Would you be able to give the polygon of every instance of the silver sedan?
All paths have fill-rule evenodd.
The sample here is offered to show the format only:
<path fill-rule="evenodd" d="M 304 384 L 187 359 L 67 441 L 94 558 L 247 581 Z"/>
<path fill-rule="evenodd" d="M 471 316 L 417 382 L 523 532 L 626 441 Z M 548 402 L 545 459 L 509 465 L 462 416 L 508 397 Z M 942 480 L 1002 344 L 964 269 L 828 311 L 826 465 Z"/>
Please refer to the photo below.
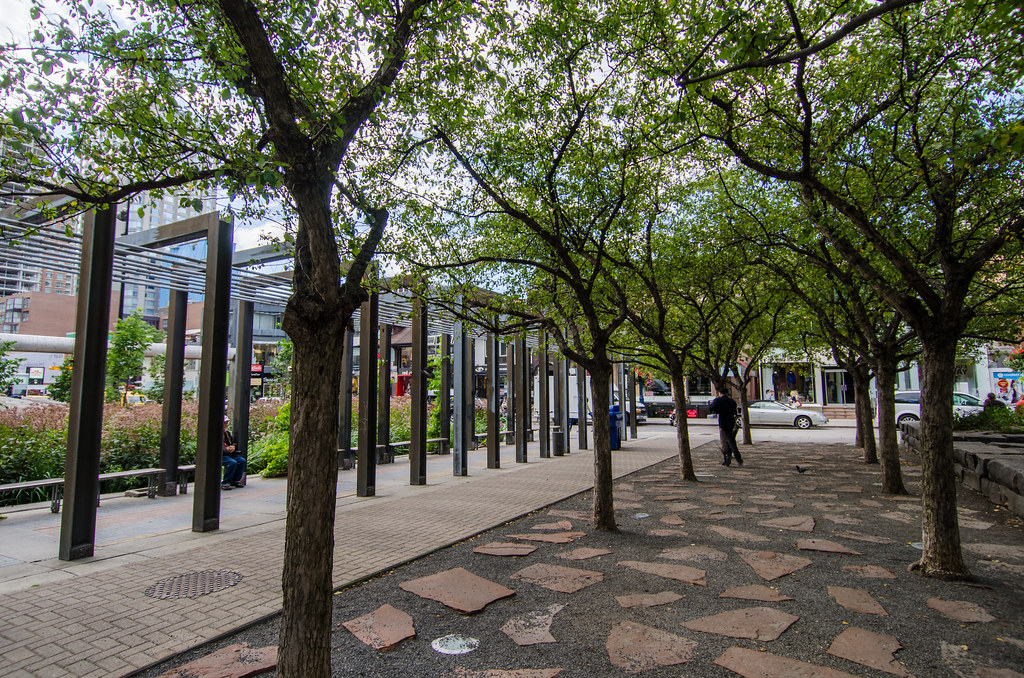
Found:
<path fill-rule="evenodd" d="M 795 426 L 802 429 L 808 429 L 813 426 L 827 424 L 829 419 L 819 412 L 802 408 L 796 408 L 780 402 L 767 400 L 757 400 L 748 402 L 748 411 L 750 425 L 780 425 Z"/>

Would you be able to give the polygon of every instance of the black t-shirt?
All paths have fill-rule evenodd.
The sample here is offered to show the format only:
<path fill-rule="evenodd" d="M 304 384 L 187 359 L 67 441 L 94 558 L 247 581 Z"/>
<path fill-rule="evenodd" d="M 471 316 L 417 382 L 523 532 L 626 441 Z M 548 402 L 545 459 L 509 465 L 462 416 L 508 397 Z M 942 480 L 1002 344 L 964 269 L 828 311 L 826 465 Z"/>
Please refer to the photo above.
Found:
<path fill-rule="evenodd" d="M 735 425 L 735 420 L 738 413 L 738 407 L 736 402 L 728 395 L 722 395 L 710 401 L 709 408 L 709 412 L 718 415 L 718 424 L 720 428 L 732 429 Z"/>

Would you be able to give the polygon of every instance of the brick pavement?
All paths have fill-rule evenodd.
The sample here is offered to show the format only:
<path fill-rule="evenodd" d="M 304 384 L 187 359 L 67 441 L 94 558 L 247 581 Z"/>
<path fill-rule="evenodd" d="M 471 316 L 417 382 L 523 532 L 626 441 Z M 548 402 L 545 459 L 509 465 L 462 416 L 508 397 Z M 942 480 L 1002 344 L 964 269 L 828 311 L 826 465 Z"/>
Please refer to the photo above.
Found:
<path fill-rule="evenodd" d="M 119 548 L 124 556 L 105 562 L 96 557 L 96 567 L 54 568 L 53 576 L 34 580 L 38 583 L 0 593 L 0 675 L 10 678 L 122 676 L 280 610 L 284 521 L 272 520 L 233 530 L 199 535 L 184 531 L 167 536 L 164 545 L 133 554 L 130 540 Z M 505 469 L 475 472 L 471 478 L 454 478 L 433 486 L 392 488 L 378 497 L 364 499 L 340 498 L 336 522 L 335 583 L 340 586 L 369 576 L 468 537 L 592 487 L 593 476 L 592 453 L 577 451 L 563 458 L 532 459 L 527 465 L 506 464 Z M 234 570 L 244 577 L 238 585 L 213 594 L 191 599 L 158 600 L 144 596 L 145 587 L 172 576 L 204 570 Z M 619 477 L 674 456 L 674 435 L 651 435 L 632 441 L 614 455 L 614 475 Z"/>

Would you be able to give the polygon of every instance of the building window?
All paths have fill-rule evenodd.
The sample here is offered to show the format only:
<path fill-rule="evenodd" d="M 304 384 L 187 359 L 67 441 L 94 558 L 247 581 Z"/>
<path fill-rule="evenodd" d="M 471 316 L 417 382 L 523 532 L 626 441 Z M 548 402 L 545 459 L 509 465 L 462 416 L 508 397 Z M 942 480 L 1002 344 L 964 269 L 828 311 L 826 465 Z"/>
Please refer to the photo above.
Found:
<path fill-rule="evenodd" d="M 711 381 L 707 378 L 703 376 L 692 376 L 687 378 L 688 394 L 691 395 L 712 395 L 712 388 Z"/>

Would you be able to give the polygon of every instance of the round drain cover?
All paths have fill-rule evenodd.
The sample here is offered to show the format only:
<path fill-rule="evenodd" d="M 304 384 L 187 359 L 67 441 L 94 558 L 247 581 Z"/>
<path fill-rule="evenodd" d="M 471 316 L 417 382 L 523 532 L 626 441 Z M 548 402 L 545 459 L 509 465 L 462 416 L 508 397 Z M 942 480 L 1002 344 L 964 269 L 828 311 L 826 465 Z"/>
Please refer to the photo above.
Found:
<path fill-rule="evenodd" d="M 471 652 L 478 648 L 480 640 L 457 634 L 452 634 L 433 640 L 431 646 L 434 650 L 440 653 L 452 655 L 463 654 Z"/>
<path fill-rule="evenodd" d="M 242 579 L 242 575 L 234 571 L 218 571 L 209 570 L 179 575 L 156 583 L 148 587 L 145 592 L 146 596 L 159 599 L 169 599 L 194 598 L 216 592 L 235 585 Z"/>

